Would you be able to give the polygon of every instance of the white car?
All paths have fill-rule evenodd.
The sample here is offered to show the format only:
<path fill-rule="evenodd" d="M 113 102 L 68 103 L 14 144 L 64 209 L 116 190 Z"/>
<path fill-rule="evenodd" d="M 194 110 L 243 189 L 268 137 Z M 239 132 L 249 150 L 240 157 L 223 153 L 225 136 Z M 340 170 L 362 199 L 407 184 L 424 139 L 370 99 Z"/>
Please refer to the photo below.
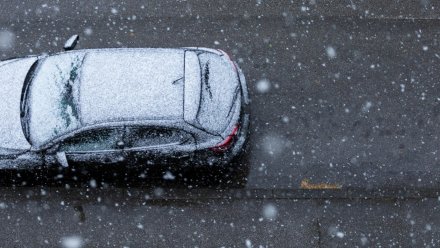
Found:
<path fill-rule="evenodd" d="M 69 51 L 51 55 L 32 56 L 0 61 L 0 110 L 1 116 L 0 169 L 25 169 L 60 165 L 66 167 L 75 164 L 119 164 L 123 166 L 177 163 L 182 166 L 191 165 L 227 165 L 242 149 L 246 139 L 249 125 L 249 97 L 244 75 L 235 62 L 222 50 L 204 48 L 142 49 L 98 49 Z"/>

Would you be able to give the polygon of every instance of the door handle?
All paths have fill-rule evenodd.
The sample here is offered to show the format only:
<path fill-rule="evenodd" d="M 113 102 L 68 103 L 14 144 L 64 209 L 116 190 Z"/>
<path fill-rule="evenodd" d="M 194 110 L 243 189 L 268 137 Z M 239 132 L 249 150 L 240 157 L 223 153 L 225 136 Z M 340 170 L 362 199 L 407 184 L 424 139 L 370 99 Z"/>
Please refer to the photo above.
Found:
<path fill-rule="evenodd" d="M 179 159 L 184 158 L 188 158 L 191 156 L 188 154 L 183 154 L 179 155 L 174 156 Z"/>

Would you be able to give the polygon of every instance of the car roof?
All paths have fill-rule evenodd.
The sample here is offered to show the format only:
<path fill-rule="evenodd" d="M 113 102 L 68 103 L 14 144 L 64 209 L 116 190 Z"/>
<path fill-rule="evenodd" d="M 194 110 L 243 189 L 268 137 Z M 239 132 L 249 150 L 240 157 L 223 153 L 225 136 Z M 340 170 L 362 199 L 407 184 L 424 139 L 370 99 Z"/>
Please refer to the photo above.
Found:
<path fill-rule="evenodd" d="M 32 144 L 38 146 L 52 139 L 82 127 L 103 123 L 127 121 L 168 120 L 183 120 L 190 124 L 195 117 L 200 103 L 200 90 L 201 84 L 199 62 L 195 52 L 187 49 L 166 49 L 141 48 L 137 49 L 100 49 L 71 51 L 43 57 L 40 62 L 35 76 L 32 81 L 27 99 L 29 112 L 28 116 L 29 138 Z"/>
<path fill-rule="evenodd" d="M 184 71 L 184 50 L 180 49 L 105 49 L 87 51 L 80 72 L 79 105 L 82 121 L 84 125 L 103 122 L 126 120 L 153 119 L 172 119 L 183 118 L 183 111 L 184 85 L 183 81 Z"/>

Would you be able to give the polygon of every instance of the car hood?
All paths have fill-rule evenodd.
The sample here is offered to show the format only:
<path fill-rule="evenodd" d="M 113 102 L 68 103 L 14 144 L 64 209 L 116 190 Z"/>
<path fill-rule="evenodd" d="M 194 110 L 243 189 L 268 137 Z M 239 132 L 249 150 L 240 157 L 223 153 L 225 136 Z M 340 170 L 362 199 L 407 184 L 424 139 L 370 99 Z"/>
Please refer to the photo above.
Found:
<path fill-rule="evenodd" d="M 28 57 L 30 58 L 16 59 L 0 62 L 0 97 L 3 101 L 0 101 L 0 147 L 2 148 L 22 150 L 31 148 L 25 137 L 22 129 L 20 115 L 20 101 L 23 84 L 27 73 L 32 65 L 37 59 L 36 57 Z"/>

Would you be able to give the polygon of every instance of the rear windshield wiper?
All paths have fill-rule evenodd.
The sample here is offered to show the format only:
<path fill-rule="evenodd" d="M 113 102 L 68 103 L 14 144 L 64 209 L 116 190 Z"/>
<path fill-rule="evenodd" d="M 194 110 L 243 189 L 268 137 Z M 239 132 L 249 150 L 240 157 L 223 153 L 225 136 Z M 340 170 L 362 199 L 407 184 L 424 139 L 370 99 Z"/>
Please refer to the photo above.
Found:
<path fill-rule="evenodd" d="M 209 82 L 210 71 L 209 66 L 209 61 L 205 64 L 204 71 L 204 75 L 203 79 L 206 89 L 208 92 L 211 99 L 212 99 L 212 95 L 211 88 Z"/>

